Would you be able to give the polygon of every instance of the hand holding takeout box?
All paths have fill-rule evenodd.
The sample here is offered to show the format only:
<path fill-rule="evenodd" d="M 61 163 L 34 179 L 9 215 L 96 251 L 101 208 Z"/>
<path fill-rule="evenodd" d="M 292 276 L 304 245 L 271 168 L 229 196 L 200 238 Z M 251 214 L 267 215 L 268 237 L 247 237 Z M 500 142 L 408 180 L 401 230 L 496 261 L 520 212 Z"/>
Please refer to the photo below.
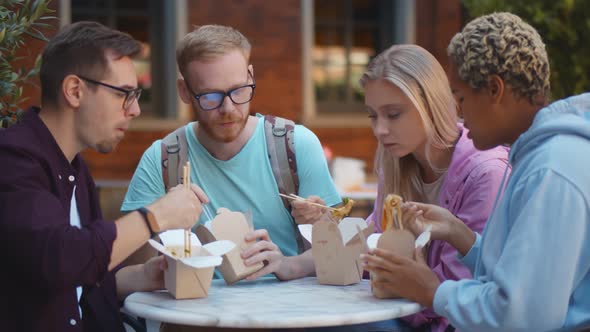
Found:
<path fill-rule="evenodd" d="M 196 233 L 203 243 L 208 243 L 221 240 L 230 241 L 236 245 L 232 250 L 222 255 L 223 261 L 218 268 L 227 284 L 232 284 L 250 275 L 264 267 L 263 263 L 256 264 L 251 266 L 246 266 L 240 254 L 242 250 L 251 245 L 255 241 L 245 242 L 245 235 L 249 232 L 253 230 L 251 215 L 246 215 L 240 212 L 233 212 L 226 208 L 220 208 L 213 220 L 211 220 L 202 225 L 197 226 Z"/>
<path fill-rule="evenodd" d="M 370 235 L 366 243 L 370 249 L 378 248 L 388 250 L 407 258 L 414 259 L 414 249 L 416 246 L 416 238 L 413 233 L 406 228 L 404 228 L 401 207 L 402 199 L 399 195 L 389 194 L 384 200 L 382 218 L 381 222 L 383 233 Z M 401 297 L 397 294 L 383 289 L 372 288 L 373 295 L 378 298 L 396 298 Z M 428 240 L 425 235 L 420 237 L 420 244 L 425 245 Z M 372 272 L 370 275 L 372 281 L 379 281 L 378 276 Z"/>

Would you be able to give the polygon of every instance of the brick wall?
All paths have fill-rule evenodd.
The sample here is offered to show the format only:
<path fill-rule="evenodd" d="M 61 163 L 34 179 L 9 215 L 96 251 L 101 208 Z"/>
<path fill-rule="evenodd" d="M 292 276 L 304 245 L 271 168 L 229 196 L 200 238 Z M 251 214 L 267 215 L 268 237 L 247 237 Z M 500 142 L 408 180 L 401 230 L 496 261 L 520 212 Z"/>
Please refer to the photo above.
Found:
<path fill-rule="evenodd" d="M 255 112 L 265 113 L 291 118 L 297 118 L 302 109 L 301 68 L 301 35 L 300 0 L 292 0 L 271 1 L 263 0 L 243 0 L 238 2 L 234 0 L 189 0 L 189 22 L 190 26 L 196 25 L 215 24 L 228 25 L 237 29 L 247 37 L 253 46 L 251 60 L 257 81 L 257 87 L 255 100 L 250 108 Z"/>
<path fill-rule="evenodd" d="M 254 67 L 257 84 L 256 96 L 251 109 L 255 112 L 278 115 L 296 120 L 301 118 L 302 108 L 301 9 L 299 0 L 284 0 L 278 1 L 256 0 L 188 0 L 189 18 L 189 25 L 218 24 L 231 25 L 245 34 L 253 45 L 251 61 Z M 461 23 L 460 0 L 417 0 L 417 43 L 431 52 L 446 66 L 446 46 L 453 35 L 459 30 Z M 143 152 L 155 139 L 163 137 L 169 130 L 130 131 L 114 152 L 108 155 L 102 155 L 89 150 L 84 153 L 94 176 L 100 179 L 129 179 Z M 368 171 L 372 170 L 376 142 L 369 128 L 329 128 L 313 127 L 312 129 L 323 143 L 331 147 L 335 155 L 343 155 L 355 157 L 365 160 L 368 165 Z"/>

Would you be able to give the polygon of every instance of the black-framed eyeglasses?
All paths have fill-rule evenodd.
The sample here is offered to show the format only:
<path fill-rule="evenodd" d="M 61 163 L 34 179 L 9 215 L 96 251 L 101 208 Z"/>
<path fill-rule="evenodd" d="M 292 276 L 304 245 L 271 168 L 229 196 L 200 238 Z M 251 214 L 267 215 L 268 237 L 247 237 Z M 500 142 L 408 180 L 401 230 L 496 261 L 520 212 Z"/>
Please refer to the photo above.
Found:
<path fill-rule="evenodd" d="M 233 103 L 238 105 L 245 104 L 251 101 L 253 97 L 256 85 L 253 76 L 248 69 L 248 76 L 252 78 L 252 84 L 245 85 L 226 91 L 215 91 L 197 94 L 194 93 L 185 79 L 186 86 L 198 103 L 201 108 L 206 111 L 209 111 L 217 109 L 223 105 L 226 96 L 228 96 Z"/>
<path fill-rule="evenodd" d="M 132 105 L 134 100 L 139 100 L 142 92 L 142 88 L 128 89 L 122 88 L 88 78 L 83 76 L 77 75 L 81 79 L 90 83 L 103 86 L 120 92 L 126 94 L 123 103 L 123 108 L 127 111 Z"/>

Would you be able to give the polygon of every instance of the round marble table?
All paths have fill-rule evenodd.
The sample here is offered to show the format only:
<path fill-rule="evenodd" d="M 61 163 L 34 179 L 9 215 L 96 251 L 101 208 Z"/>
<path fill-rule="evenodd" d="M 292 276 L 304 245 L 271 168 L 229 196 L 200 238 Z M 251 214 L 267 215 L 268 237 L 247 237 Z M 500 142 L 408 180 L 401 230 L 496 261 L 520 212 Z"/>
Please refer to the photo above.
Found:
<path fill-rule="evenodd" d="M 420 305 L 403 299 L 378 299 L 373 297 L 367 279 L 356 285 L 344 286 L 319 285 L 316 278 L 311 277 L 285 282 L 281 282 L 273 278 L 261 279 L 254 281 L 242 281 L 228 287 L 223 280 L 213 280 L 208 297 L 200 299 L 176 300 L 166 292 L 140 292 L 129 295 L 125 301 L 125 311 L 148 320 L 186 325 L 234 328 L 298 328 L 347 325 L 364 323 L 396 318 L 418 312 L 422 309 Z"/>

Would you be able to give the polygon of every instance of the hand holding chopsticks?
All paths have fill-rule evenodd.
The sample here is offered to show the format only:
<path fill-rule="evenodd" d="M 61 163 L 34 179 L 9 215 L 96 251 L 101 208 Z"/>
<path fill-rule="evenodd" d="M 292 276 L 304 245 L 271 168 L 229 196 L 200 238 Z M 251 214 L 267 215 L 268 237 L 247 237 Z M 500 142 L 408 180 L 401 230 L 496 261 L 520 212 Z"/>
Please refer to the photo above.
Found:
<path fill-rule="evenodd" d="M 279 193 L 280 196 L 288 199 L 293 200 L 304 202 L 311 205 L 324 208 L 329 210 L 331 211 L 335 211 L 336 209 L 332 207 L 321 204 L 316 203 L 302 197 L 295 195 L 296 194 L 285 195 L 281 193 Z"/>
<path fill-rule="evenodd" d="M 199 186 L 190 183 L 190 172 L 187 167 L 185 178 L 187 181 L 182 180 L 182 183 L 170 189 L 168 193 L 154 202 L 145 207 L 151 213 L 153 221 L 148 221 L 152 229 L 155 233 L 176 229 L 190 229 L 193 227 L 203 211 L 203 206 L 209 202 L 208 197 Z M 187 245 L 186 249 L 190 249 L 188 241 L 187 237 Z M 189 231 L 187 235 L 191 235 Z"/>

